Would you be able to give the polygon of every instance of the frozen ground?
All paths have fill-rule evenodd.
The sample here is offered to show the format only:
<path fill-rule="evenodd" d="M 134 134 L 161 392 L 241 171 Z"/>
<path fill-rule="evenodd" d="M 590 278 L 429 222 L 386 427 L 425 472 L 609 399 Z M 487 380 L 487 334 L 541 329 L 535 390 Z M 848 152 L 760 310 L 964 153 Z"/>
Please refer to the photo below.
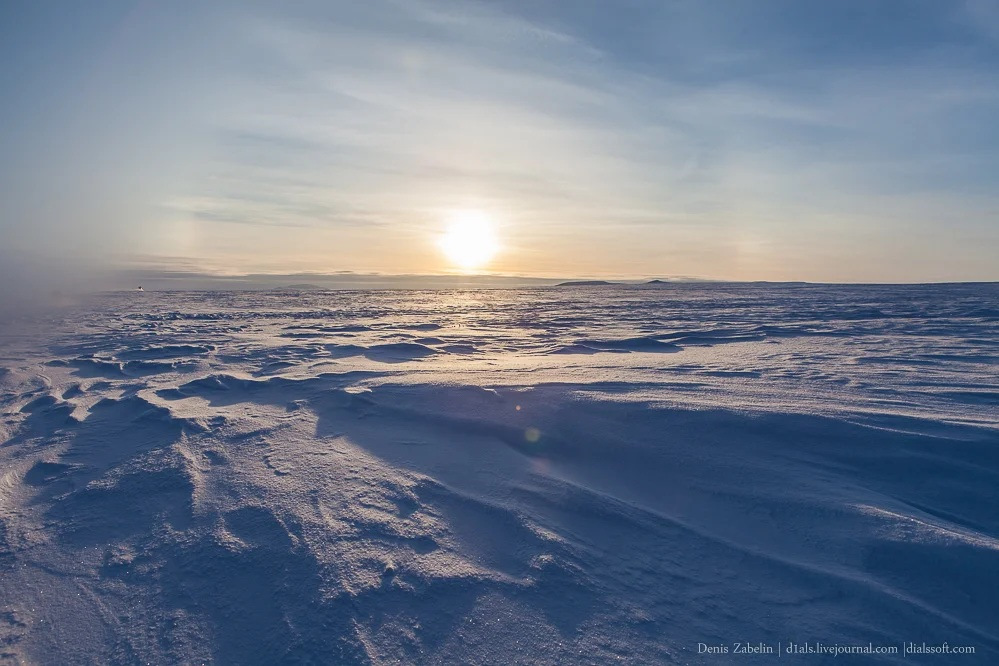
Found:
<path fill-rule="evenodd" d="M 441 292 L 121 293 L 39 321 L 3 324 L 0 347 L 0 660 L 33 663 L 607 664 L 728 663 L 736 658 L 698 654 L 698 643 L 942 644 L 975 646 L 975 656 L 927 657 L 924 663 L 999 664 L 999 285 L 893 287 L 698 285 Z M 900 655 L 864 658 L 864 662 L 920 662 Z M 820 655 L 798 661 L 821 664 L 835 658 Z"/>

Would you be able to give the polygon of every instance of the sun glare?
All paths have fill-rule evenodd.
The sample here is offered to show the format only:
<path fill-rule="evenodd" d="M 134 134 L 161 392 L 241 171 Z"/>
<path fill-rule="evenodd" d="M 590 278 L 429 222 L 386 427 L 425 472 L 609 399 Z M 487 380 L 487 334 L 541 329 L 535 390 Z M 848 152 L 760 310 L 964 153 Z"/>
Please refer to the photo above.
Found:
<path fill-rule="evenodd" d="M 440 247 L 448 259 L 455 265 L 465 270 L 471 270 L 483 267 L 492 259 L 499 249 L 494 227 L 487 215 L 480 211 L 457 211 L 450 216 L 447 229 L 439 242 Z"/>

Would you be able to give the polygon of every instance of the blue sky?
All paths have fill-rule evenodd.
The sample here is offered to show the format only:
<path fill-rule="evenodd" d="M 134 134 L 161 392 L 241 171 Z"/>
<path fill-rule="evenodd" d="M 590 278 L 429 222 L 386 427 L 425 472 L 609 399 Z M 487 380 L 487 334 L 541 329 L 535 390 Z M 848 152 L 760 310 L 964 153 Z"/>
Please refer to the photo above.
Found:
<path fill-rule="evenodd" d="M 451 210 L 479 210 L 494 220 L 503 247 L 487 270 L 520 275 L 618 277 L 685 275 L 716 278 L 835 281 L 999 280 L 999 1 L 962 2 L 723 2 L 583 1 L 453 2 L 372 0 L 368 2 L 7 2 L 0 5 L 0 133 L 0 223 L 6 254 L 39 261 L 222 272 L 324 272 L 441 273 L 451 270 L 435 243 Z"/>

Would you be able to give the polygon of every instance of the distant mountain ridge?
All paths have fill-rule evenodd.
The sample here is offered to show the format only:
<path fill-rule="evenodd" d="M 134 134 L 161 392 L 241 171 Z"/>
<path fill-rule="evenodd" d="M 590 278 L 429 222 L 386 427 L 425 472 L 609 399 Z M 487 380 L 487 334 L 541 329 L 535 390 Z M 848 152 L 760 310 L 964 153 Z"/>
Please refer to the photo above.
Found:
<path fill-rule="evenodd" d="M 585 280 L 574 280 L 562 282 L 555 285 L 557 287 L 577 287 L 600 286 L 635 286 L 658 285 L 666 285 L 686 281 L 699 281 L 701 280 L 667 279 L 665 280 L 656 278 L 644 282 L 632 281 Z"/>
<path fill-rule="evenodd" d="M 295 284 L 289 284 L 283 288 L 287 290 L 308 291 L 322 290 L 324 288 L 316 284 L 308 283 L 297 283 Z"/>
<path fill-rule="evenodd" d="M 554 286 L 559 287 L 567 287 L 590 286 L 604 286 L 618 284 L 623 284 L 602 280 L 576 280 L 574 281 L 568 281 L 559 283 Z"/>

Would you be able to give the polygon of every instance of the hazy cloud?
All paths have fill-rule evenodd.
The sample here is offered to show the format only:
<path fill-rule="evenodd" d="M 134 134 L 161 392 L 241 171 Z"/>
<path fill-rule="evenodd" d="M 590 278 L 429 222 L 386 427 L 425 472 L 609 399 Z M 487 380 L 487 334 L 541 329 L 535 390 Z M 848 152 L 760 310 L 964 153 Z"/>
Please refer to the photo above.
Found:
<path fill-rule="evenodd" d="M 535 274 L 695 274 L 715 277 L 892 280 L 994 278 L 996 175 L 999 170 L 999 54 L 990 4 L 847 2 L 820 5 L 785 1 L 677 3 L 626 0 L 620 3 L 491 2 L 231 3 L 176 9 L 138 7 L 123 16 L 107 9 L 104 48 L 72 42 L 48 54 L 54 68 L 74 51 L 91 57 L 86 86 L 67 99 L 84 104 L 32 122 L 24 108 L 3 107 L 24 128 L 63 135 L 67 143 L 20 141 L 1 167 L 14 175 L 5 193 L 4 233 L 21 245 L 81 246 L 93 257 L 105 252 L 203 256 L 234 270 L 363 270 L 422 273 L 444 270 L 432 241 L 447 209 L 484 208 L 499 221 L 506 247 L 493 269 Z M 68 30 L 58 13 L 36 10 L 37 31 Z M 54 69 L 33 72 L 57 89 L 74 85 Z"/>

